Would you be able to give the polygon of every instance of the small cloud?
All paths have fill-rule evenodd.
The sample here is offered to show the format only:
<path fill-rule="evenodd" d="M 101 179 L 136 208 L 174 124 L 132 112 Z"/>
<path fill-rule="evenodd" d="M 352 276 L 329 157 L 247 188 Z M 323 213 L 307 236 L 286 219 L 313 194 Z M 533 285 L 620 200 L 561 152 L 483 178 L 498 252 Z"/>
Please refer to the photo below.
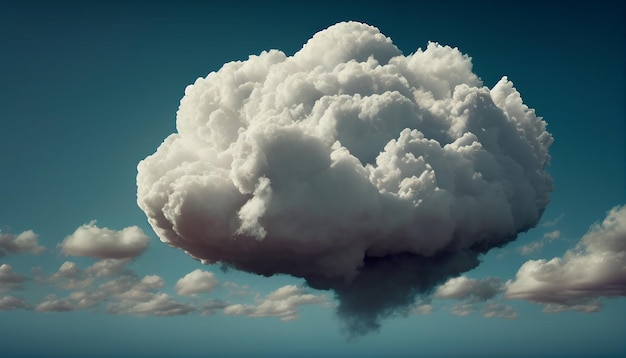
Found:
<path fill-rule="evenodd" d="M 526 256 L 536 252 L 542 249 L 544 245 L 544 241 L 535 241 L 525 245 L 524 245 L 518 248 L 518 250 L 520 254 Z"/>
<path fill-rule="evenodd" d="M 53 294 L 47 296 L 37 305 L 36 310 L 40 312 L 68 312 L 76 310 L 76 308 L 72 302 L 68 299 L 59 299 Z"/>
<path fill-rule="evenodd" d="M 207 315 L 212 315 L 216 313 L 218 311 L 223 309 L 227 307 L 228 305 L 227 303 L 220 300 L 210 300 L 205 302 L 204 302 L 200 305 L 199 309 L 202 315 L 206 316 Z"/>
<path fill-rule="evenodd" d="M 597 312 L 601 310 L 603 306 L 602 302 L 596 299 L 591 299 L 589 300 L 583 300 L 583 302 L 576 304 L 571 303 L 569 304 L 558 304 L 550 303 L 545 305 L 542 311 L 546 313 L 558 313 L 568 311 L 576 311 L 586 313 L 590 313 Z"/>
<path fill-rule="evenodd" d="M 544 234 L 543 237 L 548 239 L 553 240 L 560 238 L 561 234 L 562 233 L 558 230 L 553 230 L 555 231 L 551 231 Z"/>
<path fill-rule="evenodd" d="M 457 303 L 459 304 L 454 304 L 450 309 L 450 313 L 457 316 L 467 316 L 471 314 L 475 311 L 475 305 L 471 303 Z"/>
<path fill-rule="evenodd" d="M 205 271 L 197 269 L 178 280 L 175 287 L 178 295 L 186 296 L 209 292 L 215 288 L 219 283 L 212 272 Z"/>
<path fill-rule="evenodd" d="M 326 301 L 326 297 L 324 296 L 305 293 L 301 288 L 293 285 L 286 285 L 267 295 L 265 299 L 260 300 L 257 305 L 237 304 L 228 306 L 224 309 L 224 313 L 228 315 L 244 315 L 252 317 L 266 317 L 270 316 L 279 317 L 284 321 L 290 321 L 298 318 L 298 308 L 303 305 L 322 304 Z"/>
<path fill-rule="evenodd" d="M 21 283 L 27 280 L 26 276 L 14 272 L 12 266 L 8 264 L 2 264 L 0 267 L 0 292 L 3 292 L 13 290 L 17 290 L 21 289 Z"/>
<path fill-rule="evenodd" d="M 584 235 L 575 248 L 567 251 L 563 257 L 557 257 L 550 260 L 529 260 L 520 267 L 514 280 L 507 281 L 505 297 L 511 299 L 521 299 L 545 305 L 544 311 L 553 313 L 568 310 L 591 312 L 598 311 L 602 307 L 598 299 L 602 297 L 626 297 L 626 206 L 612 208 L 604 220 L 591 226 L 590 230 Z"/>
<path fill-rule="evenodd" d="M 237 296 L 245 296 L 250 295 L 253 293 L 248 285 L 241 285 L 231 282 L 226 282 L 222 285 L 227 288 L 228 288 L 229 292 L 230 295 Z"/>
<path fill-rule="evenodd" d="M 451 278 L 442 285 L 438 287 L 435 293 L 435 298 L 468 300 L 473 301 L 485 301 L 495 296 L 503 291 L 503 284 L 500 279 L 493 277 L 486 278 L 482 280 L 472 279 L 465 276 L 459 276 L 461 277 Z"/>
<path fill-rule="evenodd" d="M 57 272 L 48 277 L 37 275 L 36 279 L 41 282 L 50 283 L 55 284 L 58 288 L 71 290 L 72 289 L 85 288 L 92 285 L 93 281 L 92 278 L 87 275 L 82 269 L 80 269 L 76 263 L 71 261 L 65 261 L 59 268 Z"/>
<path fill-rule="evenodd" d="M 450 313 L 457 316 L 467 316 L 475 312 L 482 310 L 483 316 L 489 318 L 493 317 L 509 319 L 517 318 L 517 312 L 509 306 L 501 304 L 492 300 L 496 296 L 503 292 L 505 288 L 504 284 L 499 278 L 491 277 L 480 280 L 468 278 L 464 276 L 450 279 L 445 283 L 437 288 L 435 295 L 436 298 L 453 299 L 461 300 L 461 302 L 453 305 L 448 309 Z"/>
<path fill-rule="evenodd" d="M 482 312 L 484 317 L 491 318 L 514 319 L 518 319 L 519 315 L 511 306 L 491 301 L 489 301 L 485 307 Z"/>
<path fill-rule="evenodd" d="M 0 312 L 4 311 L 22 309 L 30 309 L 30 305 L 25 301 L 21 299 L 14 296 L 5 296 L 1 298 L 0 299 Z"/>
<path fill-rule="evenodd" d="M 38 235 L 31 230 L 27 230 L 17 235 L 10 233 L 6 233 L 0 232 L 0 256 L 3 256 L 7 254 L 16 254 L 23 253 L 38 254 L 45 251 L 45 247 L 39 245 L 38 240 Z"/>
<path fill-rule="evenodd" d="M 84 310 L 96 306 L 106 298 L 101 292 L 77 291 L 70 294 L 68 297 L 60 299 L 54 294 L 46 296 L 37 306 L 36 310 L 40 312 L 68 312 Z"/>
<path fill-rule="evenodd" d="M 165 293 L 152 294 L 148 300 L 144 301 L 124 300 L 110 304 L 107 309 L 108 313 L 144 316 L 148 315 L 159 316 L 167 316 L 182 315 L 190 313 L 197 309 L 192 305 L 182 303 L 177 301 Z"/>
<path fill-rule="evenodd" d="M 88 224 L 82 225 L 71 235 L 65 238 L 60 245 L 61 249 L 66 255 L 81 256 L 86 256 L 96 258 L 124 259 L 139 256 L 148 246 L 148 237 L 139 227 L 135 226 L 128 227 L 118 231 L 97 227 L 94 220 Z"/>
<path fill-rule="evenodd" d="M 96 262 L 86 270 L 87 273 L 94 276 L 99 278 L 113 276 L 117 275 L 121 273 L 125 270 L 125 265 L 132 259 L 127 258 L 125 259 L 103 259 Z"/>

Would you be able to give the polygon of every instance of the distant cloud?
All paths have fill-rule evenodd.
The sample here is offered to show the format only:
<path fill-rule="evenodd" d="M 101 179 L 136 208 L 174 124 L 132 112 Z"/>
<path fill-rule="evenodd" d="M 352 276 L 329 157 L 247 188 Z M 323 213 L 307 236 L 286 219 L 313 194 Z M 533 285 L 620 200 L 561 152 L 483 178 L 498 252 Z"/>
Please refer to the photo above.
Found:
<path fill-rule="evenodd" d="M 38 254 L 45 251 L 45 247 L 39 245 L 38 240 L 38 235 L 31 230 L 27 230 L 17 235 L 0 232 L 0 257 L 12 253 L 16 254 L 23 253 Z"/>
<path fill-rule="evenodd" d="M 135 301 L 127 299 L 109 305 L 107 310 L 109 313 L 146 316 L 144 315 L 165 316 L 184 315 L 192 312 L 197 309 L 192 305 L 179 302 L 167 294 L 163 293 L 157 293 L 150 296 L 148 300 L 143 301 Z"/>
<path fill-rule="evenodd" d="M 454 48 L 433 43 L 406 56 L 374 26 L 353 22 L 341 22 L 315 34 L 293 57 L 275 49 L 225 66 L 186 88 L 177 113 L 177 132 L 168 136 L 154 153 L 138 163 L 137 202 L 160 239 L 206 263 L 222 263 L 238 269 L 263 275 L 286 274 L 305 279 L 311 288 L 332 290 L 340 302 L 336 311 L 349 335 L 360 335 L 379 329 L 382 318 L 409 311 L 418 295 L 425 294 L 448 277 L 456 276 L 479 265 L 479 255 L 513 240 L 518 233 L 536 226 L 548 203 L 553 181 L 546 171 L 552 139 L 545 122 L 528 107 L 506 76 L 490 89 L 472 71 L 471 58 Z M 258 307 L 239 306 L 228 310 L 259 314 Z"/>
<path fill-rule="evenodd" d="M 491 301 L 488 301 L 486 307 L 482 311 L 483 316 L 489 318 L 515 319 L 519 318 L 519 315 L 511 306 Z"/>
<path fill-rule="evenodd" d="M 560 214 L 559 216 L 551 220 L 547 221 L 543 221 L 541 224 L 541 226 L 548 227 L 552 227 L 557 225 L 564 216 L 564 214 Z"/>
<path fill-rule="evenodd" d="M 560 238 L 561 234 L 562 233 L 558 230 L 554 230 L 544 234 L 543 237 L 549 239 L 554 240 Z"/>
<path fill-rule="evenodd" d="M 135 226 L 128 227 L 118 231 L 97 227 L 94 220 L 88 224 L 82 225 L 71 235 L 67 237 L 60 245 L 62 250 L 66 255 L 81 256 L 87 256 L 97 258 L 123 259 L 138 256 L 147 248 L 149 238 L 139 227 Z"/>
<path fill-rule="evenodd" d="M 450 279 L 442 285 L 437 288 L 434 295 L 435 298 L 454 299 L 477 301 L 485 301 L 492 298 L 503 291 L 503 284 L 501 280 L 494 277 L 486 278 L 482 280 L 472 279 L 465 276 L 462 276 Z"/>
<path fill-rule="evenodd" d="M 450 309 L 450 313 L 456 316 L 467 316 L 473 313 L 476 309 L 474 303 L 463 302 L 462 303 L 458 303 L 453 305 Z"/>
<path fill-rule="evenodd" d="M 520 254 L 526 256 L 537 252 L 541 250 L 544 246 L 544 242 L 542 241 L 535 241 L 525 245 L 524 245 L 518 248 L 518 250 Z"/>
<path fill-rule="evenodd" d="M 5 296 L 1 298 L 0 299 L 0 312 L 4 311 L 22 309 L 30 309 L 30 305 L 25 301 L 21 299 L 14 296 Z"/>
<path fill-rule="evenodd" d="M 275 316 L 284 321 L 290 321 L 298 318 L 298 310 L 301 305 L 323 304 L 327 298 L 323 296 L 304 293 L 302 289 L 292 285 L 286 285 L 267 295 L 265 298 L 260 300 L 257 305 L 237 304 L 228 306 L 224 309 L 224 313 L 228 315 L 245 315 L 253 317 L 258 317 Z"/>
<path fill-rule="evenodd" d="M 434 294 L 434 298 L 460 300 L 461 302 L 453 304 L 449 309 L 450 313 L 457 316 L 467 316 L 476 312 L 481 311 L 483 316 L 489 318 L 493 318 L 514 319 L 518 318 L 518 314 L 512 307 L 493 300 L 496 296 L 501 294 L 505 288 L 504 284 L 500 279 L 493 277 L 489 277 L 481 280 L 473 279 L 463 276 L 452 278 L 437 288 Z"/>
<path fill-rule="evenodd" d="M 220 300 L 207 300 L 209 301 L 202 302 L 199 307 L 198 309 L 202 315 L 213 315 L 227 307 L 229 307 L 227 303 Z"/>
<path fill-rule="evenodd" d="M 108 277 L 117 275 L 124 272 L 126 269 L 125 265 L 131 260 L 129 259 L 103 259 L 96 262 L 86 270 L 87 273 L 94 276 L 99 278 L 104 277 Z"/>
<path fill-rule="evenodd" d="M 0 292 L 22 289 L 21 288 L 20 284 L 28 279 L 26 276 L 14 272 L 12 266 L 8 264 L 2 264 L 0 267 Z"/>
<path fill-rule="evenodd" d="M 77 291 L 71 293 L 67 298 L 59 298 L 54 294 L 46 296 L 36 307 L 36 310 L 40 312 L 66 312 L 79 311 L 95 307 L 105 299 L 102 293 L 87 291 Z"/>
<path fill-rule="evenodd" d="M 602 297 L 626 297 L 626 206 L 612 208 L 603 221 L 592 226 L 588 232 L 573 249 L 567 251 L 563 257 L 549 260 L 530 260 L 523 264 L 518 271 L 515 279 L 506 283 L 506 298 L 522 299 L 546 305 L 544 312 L 558 312 L 566 310 L 575 310 L 589 312 L 597 311 L 602 307 L 598 299 Z"/>
<path fill-rule="evenodd" d="M 178 280 L 175 287 L 178 295 L 185 296 L 193 295 L 195 294 L 209 292 L 215 288 L 219 284 L 213 273 L 197 269 Z"/>
<path fill-rule="evenodd" d="M 59 268 L 57 272 L 48 277 L 40 277 L 39 280 L 43 282 L 53 283 L 58 287 L 64 289 L 75 289 L 89 287 L 93 282 L 92 278 L 87 275 L 75 262 L 69 261 L 65 261 Z"/>

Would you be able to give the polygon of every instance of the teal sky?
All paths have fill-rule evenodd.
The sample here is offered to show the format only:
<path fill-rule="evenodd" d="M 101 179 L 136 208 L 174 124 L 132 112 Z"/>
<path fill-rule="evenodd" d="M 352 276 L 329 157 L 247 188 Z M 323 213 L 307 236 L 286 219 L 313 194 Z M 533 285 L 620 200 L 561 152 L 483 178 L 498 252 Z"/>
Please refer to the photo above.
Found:
<path fill-rule="evenodd" d="M 18 286 L 0 290 L 0 298 L 15 295 L 32 307 L 0 311 L 0 356 L 202 356 L 317 357 L 322 356 L 387 357 L 498 357 L 621 356 L 626 350 L 626 301 L 622 294 L 611 298 L 599 297 L 604 306 L 597 312 L 544 313 L 540 304 L 497 296 L 494 301 L 516 311 L 516 319 L 489 318 L 480 313 L 486 303 L 467 316 L 454 315 L 455 299 L 433 298 L 430 315 L 414 313 L 385 320 L 380 331 L 349 342 L 340 334 L 333 293 L 308 289 L 309 294 L 327 297 L 324 303 L 297 306 L 299 318 L 285 322 L 276 317 L 251 317 L 226 314 L 220 309 L 208 316 L 196 312 L 165 317 L 109 313 L 104 304 L 72 312 L 41 312 L 35 309 L 49 294 L 67 298 L 74 290 L 59 288 L 55 281 L 39 282 L 36 267 L 50 278 L 65 261 L 73 261 L 84 271 L 97 259 L 65 255 L 59 244 L 79 227 L 96 219 L 97 226 L 117 230 L 136 225 L 149 237 L 148 249 L 126 266 L 139 277 L 158 275 L 165 283 L 158 290 L 187 305 L 217 300 L 231 304 L 254 304 L 284 285 L 304 286 L 303 280 L 286 276 L 264 277 L 200 264 L 181 251 L 161 243 L 137 205 L 137 163 L 154 152 L 164 138 L 175 131 L 176 112 L 186 86 L 231 61 L 243 60 L 264 50 L 278 49 L 292 56 L 315 33 L 340 21 L 355 20 L 378 27 L 406 56 L 433 41 L 456 48 L 472 57 L 473 71 L 490 88 L 504 75 L 515 84 L 525 103 L 548 123 L 548 130 L 554 137 L 548 171 L 555 181 L 551 200 L 538 226 L 520 235 L 516 241 L 482 256 L 480 266 L 464 275 L 477 280 L 492 277 L 510 281 L 525 261 L 558 257 L 574 247 L 594 223 L 603 220 L 612 207 L 626 205 L 625 92 L 625 49 L 624 6 L 602 0 L 573 6 L 571 2 L 424 2 L 245 2 L 239 3 L 122 1 L 0 1 L 0 204 L 0 233 L 14 235 L 33 229 L 44 252 L 5 254 L 0 261 L 25 278 Z M 179 279 L 197 269 L 212 272 L 219 283 L 213 290 L 193 296 L 178 296 L 175 286 Z M 542 245 L 526 255 L 522 249 L 539 241 Z M 560 232 L 553 241 L 543 235 Z"/>

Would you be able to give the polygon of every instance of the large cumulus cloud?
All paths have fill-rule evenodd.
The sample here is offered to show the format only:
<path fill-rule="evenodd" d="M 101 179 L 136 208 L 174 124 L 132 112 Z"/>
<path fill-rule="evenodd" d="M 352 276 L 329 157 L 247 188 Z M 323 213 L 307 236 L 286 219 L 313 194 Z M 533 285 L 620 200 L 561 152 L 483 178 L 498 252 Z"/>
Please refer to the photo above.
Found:
<path fill-rule="evenodd" d="M 340 301 L 338 311 L 351 333 L 364 333 L 377 328 L 381 318 L 409 307 L 417 294 L 428 291 L 443 280 L 477 266 L 479 254 L 514 239 L 517 233 L 535 226 L 548 202 L 553 182 L 545 170 L 549 160 L 548 149 L 553 140 L 544 123 L 525 103 L 506 76 L 489 90 L 472 71 L 471 59 L 455 48 L 431 43 L 407 57 L 375 27 L 355 22 L 339 23 L 315 35 L 292 57 L 275 50 L 227 64 L 186 88 L 177 113 L 177 131 L 165 139 L 156 152 L 138 164 L 138 203 L 161 240 L 208 264 L 218 262 L 261 275 L 286 274 L 305 278 L 312 287 L 334 290 Z"/>

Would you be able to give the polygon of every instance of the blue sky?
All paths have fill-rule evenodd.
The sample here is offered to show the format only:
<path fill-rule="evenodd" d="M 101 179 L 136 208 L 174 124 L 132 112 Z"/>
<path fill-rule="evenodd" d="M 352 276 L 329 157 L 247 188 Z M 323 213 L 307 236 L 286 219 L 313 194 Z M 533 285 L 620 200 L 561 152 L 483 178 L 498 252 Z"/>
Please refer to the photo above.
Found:
<path fill-rule="evenodd" d="M 416 356 L 617 356 L 625 351 L 626 307 L 623 270 L 616 297 L 597 294 L 603 308 L 590 313 L 570 309 L 557 313 L 545 313 L 546 303 L 533 303 L 531 298 L 506 298 L 506 281 L 512 280 L 525 261 L 563 257 L 614 207 L 626 204 L 624 97 L 624 8 L 610 1 L 573 6 L 565 2 L 508 4 L 491 2 L 389 3 L 318 2 L 303 4 L 280 2 L 216 5 L 197 2 L 65 2 L 3 1 L 0 5 L 1 84 L 0 179 L 0 231 L 6 241 L 32 229 L 44 252 L 4 252 L 0 264 L 10 266 L 15 282 L 0 282 L 0 297 L 15 297 L 29 306 L 0 311 L 1 355 L 62 356 L 160 355 L 169 356 Z M 463 275 L 479 287 L 487 277 L 499 278 L 498 293 L 487 302 L 468 296 L 456 299 L 434 290 L 423 311 L 384 319 L 380 330 L 349 342 L 341 335 L 332 292 L 306 288 L 304 280 L 283 275 L 264 277 L 212 265 L 204 266 L 180 250 L 161 243 L 137 203 L 137 165 L 176 130 L 176 112 L 187 85 L 228 63 L 275 48 L 293 56 L 312 35 L 338 22 L 351 19 L 375 26 L 407 56 L 432 41 L 455 47 L 472 58 L 473 71 L 489 89 L 507 75 L 527 105 L 546 121 L 554 140 L 548 172 L 555 181 L 550 202 L 536 227 L 519 235 L 515 241 L 481 256 L 481 265 Z M 126 271 L 99 278 L 86 271 L 99 260 L 89 250 L 70 256 L 61 242 L 94 219 L 96 227 L 118 231 L 135 225 L 148 236 L 147 249 L 125 264 Z M 42 303 L 53 294 L 58 300 L 88 289 L 69 279 L 92 279 L 92 288 L 130 273 L 137 281 L 154 274 L 162 280 L 151 289 L 136 285 L 133 292 L 149 301 L 164 293 L 185 313 L 161 316 L 121 306 L 129 302 L 123 296 L 79 310 L 75 300 L 70 312 L 43 312 Z M 178 294 L 175 284 L 197 268 L 211 273 L 217 284 L 191 296 Z M 280 287 L 287 287 L 297 319 L 282 311 L 258 311 Z M 65 261 L 74 262 L 82 273 L 71 277 L 58 274 Z M 484 317 L 490 303 L 511 313 L 508 318 Z M 202 316 L 200 306 L 215 302 L 216 311 Z M 591 230 L 601 234 L 611 231 L 603 227 Z M 118 310 L 107 306 L 119 302 Z M 237 312 L 235 305 L 248 307 Z"/>

